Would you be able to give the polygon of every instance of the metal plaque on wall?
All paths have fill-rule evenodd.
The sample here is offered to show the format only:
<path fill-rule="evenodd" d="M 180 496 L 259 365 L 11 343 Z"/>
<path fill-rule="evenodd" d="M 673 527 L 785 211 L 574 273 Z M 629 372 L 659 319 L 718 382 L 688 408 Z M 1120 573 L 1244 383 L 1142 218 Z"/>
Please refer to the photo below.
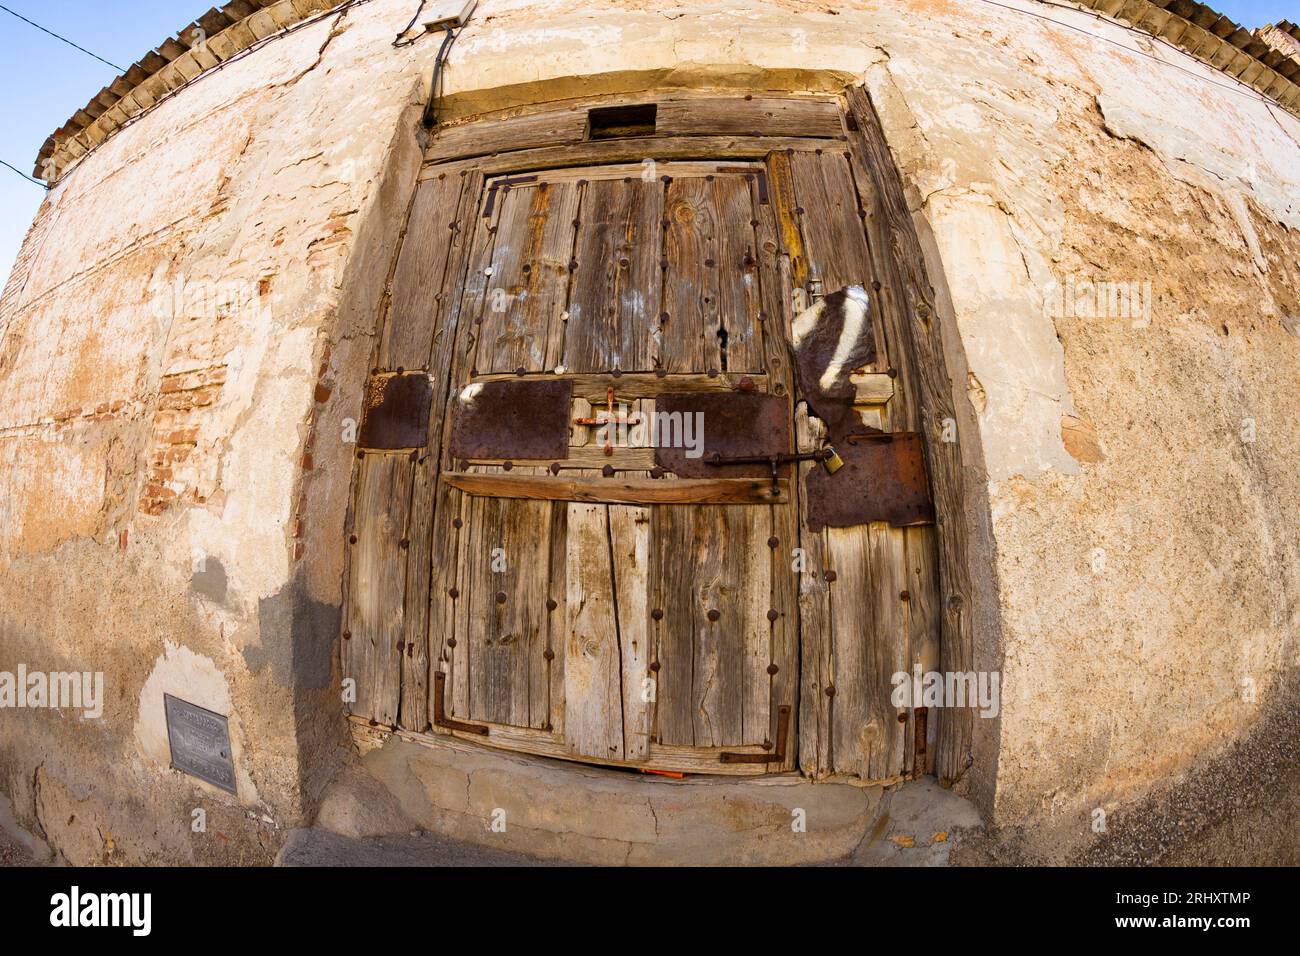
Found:
<path fill-rule="evenodd" d="M 172 767 L 233 793 L 237 793 L 230 745 L 227 718 L 165 693 L 165 711 L 171 754 Z"/>

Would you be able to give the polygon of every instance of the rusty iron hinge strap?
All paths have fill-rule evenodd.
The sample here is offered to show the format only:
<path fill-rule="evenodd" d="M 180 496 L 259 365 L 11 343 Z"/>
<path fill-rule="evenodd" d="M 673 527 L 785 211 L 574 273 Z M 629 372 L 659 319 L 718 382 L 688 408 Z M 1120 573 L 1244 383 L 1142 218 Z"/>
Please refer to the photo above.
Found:
<path fill-rule="evenodd" d="M 444 729 L 485 736 L 489 736 L 490 731 L 489 727 L 447 718 L 445 706 L 446 674 L 440 671 L 436 671 L 435 678 L 434 711 L 433 724 Z"/>
<path fill-rule="evenodd" d="M 512 185 L 536 182 L 539 178 L 535 175 L 505 178 L 498 180 L 488 187 L 488 195 L 482 216 L 486 218 L 490 218 L 494 209 L 498 189 L 508 188 Z"/>
<path fill-rule="evenodd" d="M 783 705 L 778 708 L 777 742 L 773 751 L 762 753 L 741 753 L 725 751 L 719 754 L 719 762 L 732 764 L 769 763 L 774 762 L 783 763 L 786 755 L 787 740 L 791 721 L 791 706 Z"/>

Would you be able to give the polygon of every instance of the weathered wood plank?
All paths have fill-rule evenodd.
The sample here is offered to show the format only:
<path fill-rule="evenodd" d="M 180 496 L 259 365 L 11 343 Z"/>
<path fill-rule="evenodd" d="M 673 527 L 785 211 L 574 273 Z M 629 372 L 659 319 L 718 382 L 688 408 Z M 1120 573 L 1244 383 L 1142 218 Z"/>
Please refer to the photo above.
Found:
<path fill-rule="evenodd" d="M 423 369 L 429 363 L 434 330 L 439 312 L 438 296 L 442 291 L 456 231 L 451 227 L 458 217 L 458 209 L 464 181 L 459 175 L 444 175 L 419 184 L 411 209 L 392 285 L 392 297 L 384 327 L 378 363 L 383 369 Z"/>
<path fill-rule="evenodd" d="M 610 539 L 621 669 L 623 746 L 625 760 L 636 760 L 648 757 L 653 715 L 653 685 L 649 682 L 649 609 L 647 605 L 651 521 L 649 509 L 612 505 L 609 509 Z"/>
<path fill-rule="evenodd" d="M 473 747 L 487 747 L 525 754 L 604 765 L 652 769 L 670 772 L 712 774 L 735 776 L 758 776 L 771 772 L 771 765 L 763 763 L 722 763 L 719 758 L 722 751 L 759 754 L 765 754 L 761 747 L 700 748 L 653 745 L 648 757 L 632 761 L 586 756 L 572 752 L 556 734 L 531 729 L 506 726 L 487 725 L 491 731 L 488 736 L 455 732 L 444 732 L 419 734 L 399 728 L 395 733 L 402 739 L 433 746 L 445 745 L 439 738 L 454 737 Z M 382 744 L 393 732 L 370 726 L 356 718 L 351 718 L 354 738 L 368 747 Z"/>
<path fill-rule="evenodd" d="M 694 159 L 702 155 L 725 157 L 731 162 L 762 159 L 773 151 L 812 152 L 826 145 L 826 140 L 783 137 L 701 136 L 697 137 L 640 137 L 597 141 L 508 152 L 431 167 L 421 173 L 421 179 L 427 178 L 433 169 L 455 172 L 472 168 L 488 176 L 524 170 L 554 169 L 602 164 L 627 163 L 639 164 L 649 157 L 659 163 Z"/>
<path fill-rule="evenodd" d="M 452 291 L 450 320 L 439 330 L 434 342 L 448 371 L 444 385 L 443 435 L 449 434 L 453 404 L 448 400 L 456 386 L 470 377 L 477 345 L 475 320 L 482 317 L 488 287 L 486 271 L 491 264 L 496 238 L 493 216 L 482 216 L 485 205 L 481 173 L 469 172 L 466 186 L 467 202 L 463 204 L 462 229 L 468 236 L 464 253 L 465 265 Z M 474 500 L 458 492 L 449 498 L 459 506 L 453 509 L 452 522 L 457 531 L 454 569 L 435 572 L 436 590 L 452 599 L 447 610 L 455 624 L 452 633 L 443 640 L 450 650 L 447 663 L 449 696 L 447 712 L 461 721 L 470 719 L 471 669 L 469 554 L 472 536 L 470 523 Z M 452 466 L 449 442 L 443 442 L 440 450 L 439 477 Z"/>
<path fill-rule="evenodd" d="M 895 707 L 891 702 L 892 676 L 909 668 L 909 635 L 901 594 L 909 585 L 905 544 L 905 530 L 874 522 L 869 529 L 847 529 L 867 537 L 870 560 L 869 599 L 874 627 L 868 645 L 867 666 L 859 691 L 865 698 L 869 726 L 880 728 L 873 736 L 863 775 L 867 779 L 883 779 L 904 773 L 907 738 L 906 710 Z"/>
<path fill-rule="evenodd" d="M 742 98 L 723 97 L 713 98 L 665 98 L 658 103 L 656 130 L 657 135 L 754 135 L 835 138 L 844 138 L 838 105 L 834 100 L 760 96 Z"/>
<path fill-rule="evenodd" d="M 606 403 L 607 389 L 614 388 L 618 399 L 652 398 L 662 393 L 694 391 L 734 391 L 744 378 L 749 378 L 758 392 L 766 391 L 768 378 L 761 374 L 738 372 L 712 375 L 702 372 L 658 375 L 651 373 L 629 373 L 616 376 L 605 374 L 579 374 L 565 373 L 534 376 L 524 375 L 523 380 L 562 380 L 572 382 L 574 396 L 602 406 Z M 473 377 L 473 382 L 514 381 L 521 377 L 512 373 L 481 375 Z"/>
<path fill-rule="evenodd" d="M 354 532 L 350 559 L 349 616 L 350 639 L 345 644 L 344 677 L 356 680 L 357 700 L 350 712 L 390 726 L 396 724 L 400 700 L 401 652 L 397 646 L 403 637 L 404 593 L 407 555 L 400 545 L 405 533 L 410 501 L 412 465 L 405 456 L 368 456 L 360 462 Z"/>
<path fill-rule="evenodd" d="M 454 547 L 448 551 L 446 543 L 455 541 L 448 487 L 440 483 L 442 440 L 452 344 L 460 306 L 459 289 L 463 286 L 468 240 L 473 231 L 463 227 L 476 206 L 481 179 L 475 175 L 446 177 L 460 190 L 455 208 L 438 210 L 443 215 L 452 215 L 447 232 L 452 237 L 440 289 L 432 294 L 435 321 L 427 337 L 427 368 L 432 379 L 434 396 L 427 442 L 414 468 L 411 513 L 407 535 L 409 542 L 403 630 L 404 655 L 402 663 L 400 724 L 410 730 L 423 730 L 430 724 L 430 670 L 443 658 L 443 642 L 454 630 L 442 617 L 447 588 L 451 586 L 445 572 L 454 572 Z M 399 275 L 394 293 L 406 286 Z"/>
<path fill-rule="evenodd" d="M 723 369 L 718 336 L 718 272 L 716 238 L 720 228 L 711 182 L 700 178 L 674 178 L 667 183 L 664 201 L 663 260 L 663 310 L 657 325 L 659 344 L 657 355 L 659 365 L 669 372 L 694 372 Z"/>
<path fill-rule="evenodd" d="M 542 112 L 495 119 L 486 122 L 473 122 L 441 128 L 425 153 L 428 158 L 440 162 L 464 157 L 557 144 L 579 142 L 584 138 L 586 123 L 586 111 L 550 110 Z"/>
<path fill-rule="evenodd" d="M 655 466 L 654 449 L 650 448 L 613 446 L 611 454 L 607 455 L 600 444 L 584 444 L 568 447 L 568 457 L 560 462 L 565 469 L 598 470 L 608 465 L 620 470 L 639 470 L 648 471 Z M 550 460 L 532 459 L 511 459 L 512 465 L 544 467 L 554 463 Z M 468 459 L 468 465 L 502 465 L 505 459 Z M 574 429 L 599 431 L 599 427 L 574 425 Z M 588 415 L 574 417 L 590 417 L 588 409 Z"/>
<path fill-rule="evenodd" d="M 899 175 L 874 108 L 865 89 L 852 88 L 845 92 L 858 127 L 851 140 L 853 150 L 861 153 L 879 203 L 882 228 L 891 238 L 889 249 L 902 291 L 901 303 L 909 319 L 901 323 L 901 346 L 913 379 L 921 423 L 920 431 L 926 436 L 927 464 L 936 506 L 943 629 L 941 667 L 944 672 L 975 671 L 973 634 L 968 606 L 972 587 L 965 517 L 966 492 L 958 442 L 938 442 L 938 433 L 945 421 L 957 421 L 950 378 L 936 314 L 934 286 L 927 274 L 925 258 Z M 970 764 L 974 722 L 969 709 L 944 709 L 940 714 L 934 769 L 943 781 L 958 779 Z"/>
<path fill-rule="evenodd" d="M 470 519 L 472 542 L 466 558 L 469 563 L 470 720 L 540 728 L 549 722 L 549 713 L 532 714 L 532 680 L 541 680 L 545 663 L 551 508 L 544 502 L 476 497 Z"/>
<path fill-rule="evenodd" d="M 694 570 L 684 556 L 694 554 L 695 530 L 694 509 L 674 506 L 652 508 L 652 551 L 650 577 L 650 591 L 655 606 L 652 610 L 656 639 L 656 654 L 652 662 L 656 684 L 655 732 L 657 745 L 693 746 L 695 742 L 694 715 L 694 648 L 697 625 L 694 591 Z"/>
<path fill-rule="evenodd" d="M 912 673 L 919 669 L 922 674 L 938 671 L 940 666 L 942 631 L 940 607 L 937 537 L 935 526 L 918 526 L 905 529 L 908 584 L 904 611 L 907 625 L 909 657 Z M 928 773 L 937 735 L 936 713 L 932 709 L 927 715 L 925 752 L 915 753 L 915 705 L 909 714 L 908 741 L 912 748 L 909 754 L 908 768 L 917 775 Z"/>
<path fill-rule="evenodd" d="M 776 669 L 770 680 L 770 715 L 769 738 L 777 745 L 779 707 L 790 706 L 792 715 L 785 743 L 786 758 L 778 770 L 793 770 L 798 759 L 800 736 L 798 724 L 800 631 L 798 602 L 799 576 L 793 565 L 793 553 L 799 542 L 799 505 L 801 481 L 791 482 L 791 503 L 771 508 L 771 534 L 767 545 L 770 565 L 772 608 L 778 614 L 770 629 L 770 666 Z M 767 319 L 759 328 L 760 343 L 774 394 L 794 395 L 793 366 L 784 332 L 786 322 L 783 313 L 791 298 L 787 287 L 788 261 L 781 249 L 775 213 L 770 200 L 763 204 L 757 180 L 750 181 L 752 206 L 758 224 L 755 228 L 756 256 L 759 264 L 760 306 Z M 798 436 L 794 404 L 790 402 L 790 434 Z"/>
<path fill-rule="evenodd" d="M 622 663 L 619 653 L 615 597 L 610 553 L 609 508 L 598 504 L 570 504 L 567 519 L 565 686 L 565 740 L 571 753 L 620 761 L 624 754 L 621 681 Z"/>
<path fill-rule="evenodd" d="M 790 160 L 798 208 L 804 211 L 797 217 L 810 265 L 810 293 L 829 294 L 851 285 L 861 286 L 871 292 L 875 281 L 874 270 L 858 211 L 858 200 L 847 157 L 841 150 L 836 150 L 818 154 L 794 154 Z M 865 371 L 884 372 L 889 368 L 880 309 L 872 308 L 872 320 L 878 359 Z"/>
<path fill-rule="evenodd" d="M 774 495 L 772 483 L 769 479 L 687 479 L 671 481 L 641 478 L 496 474 L 473 474 L 447 471 L 442 477 L 453 486 L 474 496 L 617 504 L 782 504 L 788 501 L 789 479 L 780 479 L 777 483 L 778 493 Z"/>
<path fill-rule="evenodd" d="M 540 689 L 533 695 L 535 712 L 546 712 L 547 723 L 542 724 L 543 729 L 562 737 L 565 732 L 565 663 L 567 640 L 567 556 L 568 538 L 567 523 L 569 504 L 562 502 L 551 502 L 550 507 L 551 520 L 549 543 L 547 588 L 547 642 L 543 657 L 545 668 L 545 704 L 540 701 Z"/>
<path fill-rule="evenodd" d="M 801 513 L 797 554 L 790 556 L 798 574 L 798 604 L 800 616 L 801 651 L 800 728 L 800 766 L 804 773 L 815 778 L 832 773 L 834 671 L 832 666 L 833 640 L 829 585 L 827 581 L 826 531 L 813 532 L 808 529 Z M 809 417 L 805 403 L 797 405 L 796 420 L 799 451 L 810 451 L 820 447 L 822 434 L 819 420 Z M 806 474 L 817 464 L 806 461 L 799 466 L 801 489 L 806 487 Z"/>
<path fill-rule="evenodd" d="M 630 178 L 624 181 L 599 181 L 583 183 L 582 219 L 578 229 L 562 366 L 572 372 L 653 371 L 655 350 L 654 335 L 659 307 L 659 252 L 661 245 L 662 190 L 658 182 Z"/>
<path fill-rule="evenodd" d="M 483 317 L 477 363 L 479 373 L 528 371 L 537 372 L 553 369 L 558 361 L 558 351 L 547 352 L 551 342 L 563 339 L 552 327 L 563 323 L 575 233 L 573 222 L 578 212 L 578 188 L 572 183 L 542 183 L 536 186 L 510 189 L 499 201 L 503 204 L 487 308 Z"/>
<path fill-rule="evenodd" d="M 832 529 L 825 529 L 827 569 L 835 573 L 830 589 L 830 685 L 835 689 L 831 698 L 831 770 L 867 778 L 875 740 L 885 731 L 877 722 L 873 724 L 870 703 L 870 658 L 877 634 L 872 612 L 875 603 L 865 529 Z"/>
<path fill-rule="evenodd" d="M 763 372 L 765 367 L 758 317 L 762 309 L 755 225 L 757 221 L 749 182 L 740 174 L 717 175 L 712 182 L 713 202 L 718 214 L 718 230 L 716 236 L 717 307 L 716 322 L 720 369 L 736 372 Z"/>

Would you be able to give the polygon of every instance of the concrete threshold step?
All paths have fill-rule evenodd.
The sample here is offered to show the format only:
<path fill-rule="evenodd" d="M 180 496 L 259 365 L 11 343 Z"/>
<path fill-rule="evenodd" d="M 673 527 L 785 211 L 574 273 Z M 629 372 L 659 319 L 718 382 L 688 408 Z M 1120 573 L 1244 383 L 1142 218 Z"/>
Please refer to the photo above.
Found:
<path fill-rule="evenodd" d="M 314 828 L 291 835 L 279 862 L 288 865 L 526 865 L 551 861 L 601 865 L 807 865 L 863 862 L 931 864 L 947 861 L 949 830 L 979 823 L 970 804 L 924 780 L 887 792 L 881 787 L 812 782 L 795 774 L 753 778 L 689 777 L 681 780 L 506 753 L 446 737 L 428 745 L 392 736 L 341 774 L 328 788 Z M 886 808 L 906 792 L 913 833 L 899 839 Z"/>

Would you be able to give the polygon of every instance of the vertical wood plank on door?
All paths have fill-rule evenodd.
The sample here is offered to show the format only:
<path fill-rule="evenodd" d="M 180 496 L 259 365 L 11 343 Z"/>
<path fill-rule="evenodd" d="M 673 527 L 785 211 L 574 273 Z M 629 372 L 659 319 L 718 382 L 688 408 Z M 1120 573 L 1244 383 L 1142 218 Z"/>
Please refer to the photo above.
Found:
<path fill-rule="evenodd" d="M 664 201 L 664 217 L 667 224 L 663 239 L 663 310 L 659 326 L 659 364 L 670 373 L 691 372 L 723 368 L 717 333 L 718 295 L 717 236 L 719 228 L 712 184 L 700 177 L 677 177 L 667 184 Z"/>
<path fill-rule="evenodd" d="M 513 372 L 521 368 L 532 373 L 553 368 L 558 357 L 547 352 L 565 310 L 575 232 L 573 222 L 578 212 L 578 187 L 572 182 L 542 183 L 532 187 L 510 189 L 500 200 L 502 206 L 491 286 L 481 329 L 477 366 L 480 373 Z"/>
<path fill-rule="evenodd" d="M 455 275 L 449 294 L 449 319 L 435 335 L 435 364 L 448 370 L 441 388 L 446 390 L 442 411 L 443 435 L 449 435 L 454 403 L 451 398 L 472 373 L 477 341 L 477 320 L 483 316 L 496 234 L 493 218 L 481 215 L 485 203 L 480 173 L 470 173 L 467 177 L 465 200 L 462 204 L 461 229 L 465 234 L 464 268 Z M 450 496 L 453 530 L 457 530 L 453 568 L 434 568 L 431 600 L 441 603 L 442 625 L 452 624 L 451 633 L 441 638 L 449 652 L 445 666 L 448 673 L 448 714 L 462 720 L 470 719 L 471 659 L 468 558 L 472 539 L 471 519 L 474 499 L 457 493 Z M 451 469 L 450 442 L 443 441 L 439 450 L 439 472 Z M 431 628 L 439 620 L 431 613 Z M 442 603 L 442 595 L 446 595 L 449 603 Z M 430 681 L 430 694 L 436 690 Z"/>
<path fill-rule="evenodd" d="M 743 372 L 760 372 L 765 368 L 758 314 L 762 309 L 755 227 L 751 224 L 757 221 L 751 195 L 751 183 L 741 175 L 718 175 L 712 182 L 713 204 L 717 212 L 718 229 L 716 235 L 717 304 L 715 328 L 719 351 L 718 369 Z"/>
<path fill-rule="evenodd" d="M 622 759 L 623 745 L 621 672 L 611 560 L 608 506 L 596 504 L 569 504 L 567 517 L 565 681 L 565 739 L 574 754 L 609 759 Z"/>
<path fill-rule="evenodd" d="M 965 529 L 965 475 L 960 456 L 960 444 L 935 441 L 944 420 L 957 420 L 952 392 L 952 378 L 943 346 L 943 336 L 936 305 L 936 287 L 942 284 L 942 276 L 929 277 L 918 230 L 878 116 L 866 90 L 855 86 L 844 93 L 859 128 L 849 133 L 852 149 L 862 156 L 862 167 L 874 188 L 864 200 L 875 198 L 868 220 L 875 215 L 880 223 L 874 228 L 890 236 L 891 281 L 897 281 L 899 305 L 907 318 L 898 325 L 907 368 L 903 376 L 908 394 L 915 397 L 917 428 L 927 436 L 927 463 L 937 514 L 942 522 L 936 533 L 940 572 L 942 629 L 941 670 L 948 673 L 974 670 L 974 642 L 969 604 L 972 593 L 971 563 Z M 939 727 L 934 759 L 935 770 L 942 780 L 957 780 L 970 765 L 973 736 L 973 712 L 963 709 L 946 709 L 937 715 Z"/>
<path fill-rule="evenodd" d="M 689 506 L 663 505 L 652 508 L 651 594 L 655 595 L 656 609 L 662 613 L 654 624 L 657 636 L 656 711 L 655 725 L 658 741 L 663 744 L 691 746 L 695 744 L 695 684 L 694 651 L 697 608 L 694 593 L 695 509 Z"/>
<path fill-rule="evenodd" d="M 940 666 L 941 636 L 941 619 L 938 589 L 938 564 L 935 526 L 918 526 L 902 529 L 905 539 L 908 600 L 905 604 L 911 671 L 919 668 L 922 674 L 939 671 Z M 927 774 L 937 732 L 937 722 L 934 711 L 930 711 L 927 720 L 927 744 L 923 758 L 910 763 L 910 769 L 917 774 Z M 909 725 L 909 743 L 915 743 L 914 727 Z M 922 706 L 918 700 L 913 706 Z"/>
<path fill-rule="evenodd" d="M 636 760 L 648 757 L 653 711 L 652 695 L 646 693 L 649 674 L 649 610 L 647 602 L 651 520 L 649 508 L 609 506 L 609 519 L 621 670 L 624 759 Z"/>
<path fill-rule="evenodd" d="M 807 528 L 801 512 L 798 543 L 802 569 L 797 576 L 801 642 L 800 739 L 800 767 L 808 776 L 821 777 L 833 771 L 834 693 L 836 676 L 833 666 L 834 636 L 830 602 L 830 588 L 824 572 L 829 568 L 825 531 L 814 532 Z M 820 421 L 808 415 L 806 404 L 800 403 L 795 410 L 799 452 L 806 452 L 820 447 L 823 434 Z M 817 464 L 805 462 L 799 465 L 801 488 L 806 488 L 807 473 Z"/>
<path fill-rule="evenodd" d="M 906 709 L 895 707 L 891 701 L 893 675 L 909 670 L 909 637 L 901 594 L 908 586 L 904 531 L 882 523 L 873 523 L 867 531 L 870 567 L 868 596 L 875 628 L 868 643 L 867 668 L 858 689 L 864 700 L 869 724 L 880 728 L 880 733 L 873 736 L 863 775 L 869 779 L 887 779 L 904 773 L 908 724 L 898 720 L 900 715 L 907 716 Z"/>
<path fill-rule="evenodd" d="M 355 537 L 350 564 L 350 640 L 346 642 L 345 676 L 357 680 L 357 701 L 351 712 L 390 727 L 396 724 L 400 698 L 401 653 L 396 646 L 402 639 L 406 554 L 399 544 L 404 536 L 410 502 L 412 467 L 406 456 L 369 455 L 361 461 L 356 504 Z"/>
<path fill-rule="evenodd" d="M 786 758 L 780 769 L 793 769 L 798 759 L 800 732 L 796 706 L 799 702 L 799 669 L 800 635 L 798 599 L 799 576 L 793 565 L 794 550 L 799 544 L 799 510 L 802 497 L 802 481 L 791 482 L 791 502 L 771 509 L 771 535 L 776 545 L 769 545 L 773 608 L 779 614 L 771 629 L 771 663 L 777 670 L 771 678 L 770 737 L 777 745 L 779 706 L 791 706 L 794 717 L 787 729 Z M 792 397 L 795 392 L 793 370 L 786 332 L 790 319 L 789 256 L 782 250 L 770 186 L 767 204 L 763 202 L 756 177 L 750 180 L 751 204 L 756 222 L 754 237 L 760 288 L 760 309 L 767 320 L 758 326 L 758 339 L 774 394 L 785 396 L 789 402 L 790 435 L 798 436 Z"/>
<path fill-rule="evenodd" d="M 736 742 L 742 745 L 758 742 L 776 743 L 770 724 L 771 706 L 771 680 L 767 670 L 772 658 L 773 625 L 768 619 L 768 612 L 774 609 L 771 555 L 766 543 L 772 529 L 772 507 L 731 507 L 727 509 L 734 557 L 732 562 L 737 568 L 729 602 L 739 620 L 732 625 L 738 633 L 742 666 L 738 690 L 741 715 L 741 727 Z"/>
<path fill-rule="evenodd" d="M 471 513 L 471 543 L 467 558 L 469 566 L 470 719 L 521 727 L 544 727 L 548 716 L 542 712 L 531 718 L 532 680 L 544 681 L 551 503 L 511 499 L 477 498 Z"/>
<path fill-rule="evenodd" d="M 471 693 L 471 644 L 469 611 L 471 604 L 469 590 L 470 585 L 469 556 L 474 545 L 474 535 L 472 531 L 477 525 L 474 520 L 476 498 L 461 494 L 459 516 L 461 528 L 457 537 L 457 545 L 454 586 L 457 594 L 452 606 L 454 617 L 454 643 L 451 656 L 451 672 L 449 681 L 451 698 L 449 702 L 450 714 L 461 720 L 469 720 Z"/>
<path fill-rule="evenodd" d="M 447 631 L 434 625 L 433 606 L 446 600 L 445 584 L 439 578 L 441 569 L 454 570 L 454 532 L 448 512 L 449 489 L 440 485 L 442 450 L 451 350 L 460 308 L 459 289 L 463 287 L 468 241 L 473 232 L 464 225 L 473 222 L 481 176 L 447 176 L 431 182 L 447 183 L 436 199 L 449 199 L 452 191 L 458 192 L 455 205 L 438 205 L 434 225 L 442 223 L 451 238 L 439 289 L 429 296 L 426 290 L 419 300 L 426 320 L 422 331 L 409 337 L 413 357 L 423 347 L 434 395 L 426 446 L 418 455 L 414 470 L 410 520 L 407 535 L 409 543 L 403 632 L 405 648 L 402 665 L 399 723 L 406 729 L 421 732 L 430 725 L 430 663 L 440 660 Z M 407 279 L 399 268 L 394 293 L 407 288 Z M 433 592 L 435 578 L 443 585 L 441 596 Z M 413 241 L 409 227 L 406 241 Z"/>
<path fill-rule="evenodd" d="M 391 304 L 384 325 L 378 361 L 380 368 L 424 369 L 429 359 L 439 301 L 437 297 L 443 288 L 453 243 L 458 231 L 451 226 L 457 220 L 464 178 L 446 174 L 420 183 L 413 202 L 393 279 Z"/>
<path fill-rule="evenodd" d="M 542 699 L 543 686 L 537 685 L 533 700 L 533 713 L 547 715 L 541 726 L 558 735 L 564 734 L 565 691 L 564 683 L 567 630 L 566 604 L 567 600 L 567 523 L 569 506 L 567 502 L 552 502 L 549 542 L 547 598 L 554 603 L 547 616 L 547 648 L 543 655 L 545 664 L 545 700 Z"/>
<path fill-rule="evenodd" d="M 828 567 L 836 573 L 830 588 L 830 624 L 833 635 L 831 669 L 834 694 L 831 699 L 832 719 L 832 770 L 868 778 L 869 759 L 875 742 L 886 730 L 872 718 L 868 700 L 871 649 L 877 638 L 872 612 L 874 601 L 866 534 L 856 528 L 827 528 L 825 534 Z"/>
<path fill-rule="evenodd" d="M 580 183 L 582 216 L 575 244 L 575 270 L 572 278 L 562 365 L 570 372 L 649 371 L 654 368 L 656 317 L 659 312 L 659 253 L 661 246 L 662 188 L 658 182 L 630 178 L 623 180 L 599 180 Z"/>
<path fill-rule="evenodd" d="M 803 211 L 798 220 L 808 257 L 811 280 L 821 280 L 821 293 L 829 294 L 851 285 L 861 286 L 870 291 L 875 280 L 875 272 L 858 211 L 858 199 L 848 160 L 842 152 L 837 150 L 823 153 L 796 153 L 790 160 L 797 202 Z M 888 368 L 881 310 L 877 307 L 872 309 L 872 320 L 878 359 L 867 370 L 882 372 Z"/>

